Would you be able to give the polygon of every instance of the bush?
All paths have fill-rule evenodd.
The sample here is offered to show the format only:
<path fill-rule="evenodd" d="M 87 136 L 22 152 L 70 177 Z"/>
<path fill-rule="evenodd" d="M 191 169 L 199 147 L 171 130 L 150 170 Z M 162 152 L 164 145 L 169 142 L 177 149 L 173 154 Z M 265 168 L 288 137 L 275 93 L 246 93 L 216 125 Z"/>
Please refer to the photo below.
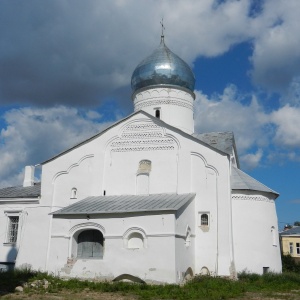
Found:
<path fill-rule="evenodd" d="M 38 273 L 37 271 L 34 271 L 29 268 L 21 268 L 23 269 L 18 269 L 6 271 L 4 272 L 0 272 L 0 291 L 7 292 L 13 292 L 16 286 L 22 285 L 22 284 L 26 282 L 31 278 L 35 277 Z"/>
<path fill-rule="evenodd" d="M 282 255 L 282 264 L 283 272 L 292 272 L 299 273 L 300 275 L 300 263 L 296 263 L 296 262 L 289 254 L 287 255 Z"/>

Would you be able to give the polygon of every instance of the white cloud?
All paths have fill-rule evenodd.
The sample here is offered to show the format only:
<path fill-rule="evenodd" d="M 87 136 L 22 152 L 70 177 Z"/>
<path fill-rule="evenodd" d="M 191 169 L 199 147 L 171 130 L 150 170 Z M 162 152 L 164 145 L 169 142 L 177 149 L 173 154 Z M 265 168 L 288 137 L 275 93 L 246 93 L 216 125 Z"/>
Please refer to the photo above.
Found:
<path fill-rule="evenodd" d="M 258 149 L 256 153 L 249 153 L 241 156 L 240 158 L 240 162 L 243 168 L 247 169 L 249 169 L 247 170 L 256 168 L 259 164 L 261 160 L 263 155 L 263 151 L 262 149 Z"/>
<path fill-rule="evenodd" d="M 233 131 L 235 135 L 238 151 L 243 154 L 252 147 L 259 147 L 266 146 L 268 143 L 269 133 L 268 126 L 268 117 L 264 112 L 262 106 L 258 104 L 255 96 L 250 95 L 251 101 L 249 105 L 244 105 L 240 102 L 245 98 L 249 98 L 249 95 L 239 95 L 235 87 L 232 84 L 225 89 L 222 95 L 215 95 L 210 99 L 205 95 L 200 92 L 196 92 L 195 111 L 195 124 L 197 132 L 226 131 Z"/>
<path fill-rule="evenodd" d="M 0 186 L 8 185 L 10 183 L 21 183 L 22 177 L 22 170 L 24 165 L 31 164 L 35 165 L 43 161 L 80 142 L 107 127 L 110 124 L 105 122 L 99 123 L 87 118 L 76 109 L 61 106 L 47 109 L 37 108 L 28 108 L 14 109 L 7 112 L 4 117 L 7 125 L 0 133 L 0 149 L 1 153 L 0 168 L 0 177 L 2 180 Z M 87 114 L 96 116 L 97 112 L 93 114 L 90 110 Z"/>
<path fill-rule="evenodd" d="M 220 55 L 229 50 L 232 46 L 245 41 L 252 41 L 254 50 L 252 58 L 253 66 L 252 74 L 256 83 L 271 89 L 279 89 L 286 88 L 296 75 L 300 75 L 298 20 L 300 9 L 300 1 L 271 0 L 261 1 L 262 9 L 252 14 L 253 1 L 245 0 L 217 1 L 213 0 L 135 1 L 91 1 L 65 0 L 39 1 L 29 0 L 12 5 L 10 0 L 2 0 L 0 4 L 0 61 L 1 65 L 0 76 L 0 103 L 24 102 L 50 106 L 60 103 L 70 103 L 85 106 L 99 103 L 106 97 L 115 92 L 121 97 L 121 92 L 117 90 L 130 84 L 130 77 L 135 66 L 160 43 L 160 18 L 165 15 L 166 43 L 176 53 L 191 64 L 199 56 L 213 56 Z M 128 94 L 127 104 L 131 103 Z"/>
<path fill-rule="evenodd" d="M 279 146 L 284 147 L 288 147 L 292 148 L 295 147 L 300 148 L 300 107 L 294 107 L 287 105 L 270 114 L 271 120 L 277 127 L 274 139 L 275 143 Z"/>
<path fill-rule="evenodd" d="M 234 86 L 228 86 L 221 95 L 207 96 L 198 91 L 195 103 L 196 128 L 198 132 L 221 131 L 234 131 L 239 153 L 253 166 L 266 156 L 272 158 L 283 156 L 291 160 L 299 160 L 300 135 L 298 131 L 300 116 L 299 110 L 300 46 L 299 24 L 300 0 L 273 0 L 259 1 L 261 7 L 254 13 L 250 11 L 253 4 L 251 0 L 218 1 L 214 0 L 134 1 L 91 1 L 65 0 L 39 1 L 29 0 L 13 5 L 11 0 L 2 0 L 0 4 L 0 103 L 27 103 L 50 106 L 48 110 L 40 108 L 26 108 L 11 110 L 5 115 L 6 126 L 0 132 L 0 177 L 3 185 L 21 178 L 20 168 L 27 164 L 35 164 L 46 159 L 103 128 L 102 116 L 93 109 L 84 113 L 61 106 L 53 108 L 53 104 L 64 103 L 85 107 L 98 104 L 109 95 L 122 97 L 126 107 L 130 105 L 129 89 L 130 77 L 135 66 L 160 43 L 160 18 L 165 15 L 166 43 L 176 53 L 191 64 L 199 56 L 217 56 L 229 50 L 232 46 L 244 41 L 251 41 L 254 50 L 251 59 L 253 65 L 252 75 L 255 83 L 268 89 L 281 91 L 286 105 L 272 112 L 266 112 L 263 108 L 264 102 L 253 95 L 241 95 Z M 280 152 L 267 149 L 271 142 L 283 147 Z"/>
<path fill-rule="evenodd" d="M 253 39 L 254 50 L 252 58 L 253 65 L 253 69 L 252 73 L 254 82 L 268 89 L 284 93 L 294 78 L 300 75 L 300 55 L 299 51 L 300 45 L 299 25 L 300 3 L 298 0 L 291 0 L 287 1 L 281 0 L 267 0 L 265 4 L 263 12 L 253 23 Z"/>

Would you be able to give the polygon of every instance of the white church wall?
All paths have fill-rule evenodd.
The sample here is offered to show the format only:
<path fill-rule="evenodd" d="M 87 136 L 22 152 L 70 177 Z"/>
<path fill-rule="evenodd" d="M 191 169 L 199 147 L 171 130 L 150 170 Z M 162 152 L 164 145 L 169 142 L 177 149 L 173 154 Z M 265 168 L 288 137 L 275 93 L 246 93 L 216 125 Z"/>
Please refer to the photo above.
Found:
<path fill-rule="evenodd" d="M 192 278 L 191 276 L 195 275 L 195 217 L 194 213 L 195 207 L 195 199 L 185 207 L 182 208 L 176 212 L 176 246 L 175 250 L 176 256 L 176 267 L 177 283 L 179 283 L 186 279 Z"/>
<path fill-rule="evenodd" d="M 197 193 L 195 201 L 196 202 L 195 211 L 195 217 L 197 221 L 196 232 L 195 268 L 196 273 L 200 273 L 226 276 L 233 275 L 234 269 L 232 265 L 233 261 L 232 250 L 230 201 L 230 190 L 228 166 L 229 166 L 228 158 L 223 155 L 216 155 L 212 161 L 209 155 L 204 155 L 199 151 L 193 152 L 190 158 L 191 166 L 191 187 L 192 191 Z M 204 226 L 201 225 L 201 218 L 202 214 L 206 214 L 208 218 L 208 224 Z"/>
<path fill-rule="evenodd" d="M 174 214 L 163 214 L 159 215 L 151 214 L 142 216 L 133 214 L 124 216 L 113 215 L 111 218 L 107 216 L 93 216 L 88 220 L 77 216 L 69 217 L 68 219 L 54 218 L 51 242 L 51 247 L 49 261 L 49 271 L 53 272 L 62 276 L 73 277 L 112 279 L 124 274 L 138 277 L 149 282 L 176 282 L 175 269 L 175 241 Z M 74 249 L 72 236 L 79 230 L 88 229 L 99 229 L 103 234 L 105 241 L 103 259 L 80 259 L 72 256 Z M 131 233 L 142 233 L 144 237 L 143 244 L 143 248 L 138 249 L 128 247 L 128 239 Z"/>
<path fill-rule="evenodd" d="M 233 236 L 235 248 L 234 251 L 237 271 L 240 272 L 244 270 L 260 274 L 267 270 L 275 272 L 281 272 L 281 263 L 277 219 L 275 207 L 275 202 L 270 195 L 258 192 L 234 191 L 232 194 L 233 218 L 234 227 L 233 228 Z M 252 264 L 248 264 L 250 260 Z"/>

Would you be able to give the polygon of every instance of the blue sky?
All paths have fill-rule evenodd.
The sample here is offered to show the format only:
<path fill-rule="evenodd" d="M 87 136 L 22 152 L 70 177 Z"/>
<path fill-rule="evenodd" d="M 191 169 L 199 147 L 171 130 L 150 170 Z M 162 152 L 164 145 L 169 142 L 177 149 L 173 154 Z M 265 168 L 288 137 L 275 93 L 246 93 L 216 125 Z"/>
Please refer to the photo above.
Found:
<path fill-rule="evenodd" d="M 166 0 L 158 1 L 116 0 L 112 1 L 90 0 L 81 1 L 77 0 L 29 0 L 25 1 L 1 0 L 0 8 L 0 187 L 15 185 L 22 182 L 24 165 L 37 164 L 94 134 L 132 112 L 130 80 L 133 71 L 137 64 L 158 46 L 160 39 L 160 19 L 164 17 L 166 43 L 171 50 L 190 64 L 196 76 L 195 124 L 197 132 L 234 131 L 242 170 L 280 193 L 277 203 L 279 226 L 300 220 L 299 170 L 300 158 L 300 44 L 299 26 L 300 0 L 231 0 L 227 1 L 205 0 Z"/>

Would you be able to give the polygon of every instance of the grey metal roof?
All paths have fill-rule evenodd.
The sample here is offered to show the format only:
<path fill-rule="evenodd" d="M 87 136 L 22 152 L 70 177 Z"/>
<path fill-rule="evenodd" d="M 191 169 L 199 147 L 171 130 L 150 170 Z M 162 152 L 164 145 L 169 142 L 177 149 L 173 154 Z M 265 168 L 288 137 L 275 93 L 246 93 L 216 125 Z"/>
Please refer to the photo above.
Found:
<path fill-rule="evenodd" d="M 131 80 L 131 84 L 133 92 L 137 91 L 138 89 L 143 88 L 150 86 L 157 85 L 172 85 L 181 87 L 186 88 L 193 92 L 195 84 L 195 78 L 193 73 L 191 69 L 188 64 L 175 54 L 165 45 L 163 37 L 162 38 L 160 45 L 153 53 L 142 61 L 136 68 L 133 73 Z"/>
<path fill-rule="evenodd" d="M 195 194 L 155 194 L 147 196 L 133 195 L 105 196 L 91 196 L 84 199 L 51 214 L 55 215 L 62 215 L 85 214 L 98 214 L 121 213 L 155 211 L 176 211 L 193 199 Z"/>
<path fill-rule="evenodd" d="M 41 194 L 41 184 L 39 183 L 37 183 L 32 186 L 25 187 L 21 186 L 12 187 L 8 187 L 0 189 L 0 198 L 36 198 L 40 196 Z"/>
<path fill-rule="evenodd" d="M 239 169 L 232 167 L 231 178 L 231 186 L 232 190 L 245 190 L 260 191 L 274 194 L 278 196 L 279 194 L 266 186 L 250 176 L 245 173 Z"/>
<path fill-rule="evenodd" d="M 228 154 L 232 154 L 232 152 L 235 146 L 234 137 L 234 136 L 233 132 L 213 132 L 209 133 L 205 133 L 199 134 L 196 133 L 192 134 L 192 136 L 219 150 Z"/>
<path fill-rule="evenodd" d="M 282 235 L 300 235 L 300 226 L 297 226 L 293 227 L 290 229 L 284 231 L 279 234 Z"/>

